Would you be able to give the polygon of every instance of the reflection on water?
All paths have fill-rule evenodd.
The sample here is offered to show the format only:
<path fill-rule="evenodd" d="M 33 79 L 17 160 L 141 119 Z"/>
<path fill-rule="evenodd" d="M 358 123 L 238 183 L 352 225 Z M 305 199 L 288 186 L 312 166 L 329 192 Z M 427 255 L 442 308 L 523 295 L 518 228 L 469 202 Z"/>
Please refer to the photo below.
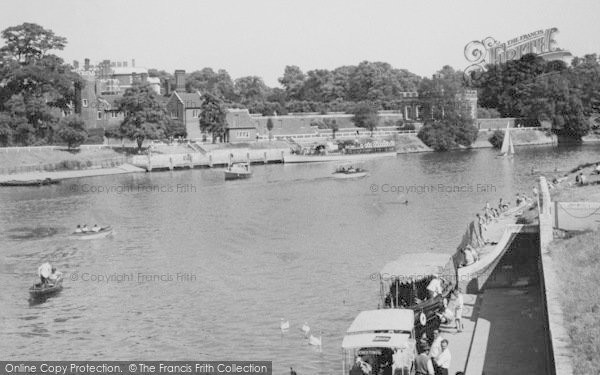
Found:
<path fill-rule="evenodd" d="M 331 177 L 335 164 L 256 166 L 251 180 L 224 182 L 221 170 L 196 170 L 80 179 L 38 189 L 0 189 L 0 301 L 0 352 L 14 360 L 33 359 L 32 353 L 43 353 L 46 359 L 174 360 L 179 359 L 215 360 L 236 359 L 273 360 L 275 374 L 288 373 L 290 365 L 300 373 L 336 374 L 341 368 L 340 346 L 344 332 L 359 311 L 377 307 L 379 285 L 369 277 L 402 253 L 423 251 L 450 254 L 456 249 L 466 226 L 489 200 L 494 205 L 500 197 L 514 202 L 516 192 L 530 193 L 536 178 L 530 168 L 542 171 L 565 171 L 581 162 L 597 159 L 598 146 L 559 150 L 544 147 L 520 149 L 512 160 L 496 159 L 493 149 L 440 154 L 428 153 L 364 162 L 371 176 L 358 180 L 341 181 Z M 45 260 L 57 266 L 65 275 L 64 290 L 40 304 L 28 304 L 28 288 L 36 279 L 36 268 Z M 68 238 L 74 227 L 80 223 L 110 225 L 118 231 L 113 237 L 89 241 L 76 241 Z M 322 330 L 322 352 L 309 345 L 300 328 L 306 320 L 316 333 Z M 87 193 L 72 187 L 85 185 L 113 187 L 113 193 Z M 291 329 L 282 335 L 279 326 L 281 317 L 290 321 Z M 195 192 L 176 192 L 177 184 L 195 186 Z M 404 191 L 384 191 L 384 186 L 404 186 Z M 174 187 L 173 192 L 159 192 L 164 187 Z M 457 186 L 467 190 L 451 190 Z"/>

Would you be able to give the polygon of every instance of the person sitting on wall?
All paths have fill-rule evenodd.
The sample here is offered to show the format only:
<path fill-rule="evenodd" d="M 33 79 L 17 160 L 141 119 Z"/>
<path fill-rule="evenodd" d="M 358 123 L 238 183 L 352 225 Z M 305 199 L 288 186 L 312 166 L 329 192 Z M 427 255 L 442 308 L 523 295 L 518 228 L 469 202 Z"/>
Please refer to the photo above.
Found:
<path fill-rule="evenodd" d="M 475 250 L 469 245 L 467 245 L 467 246 L 461 249 L 461 251 L 463 254 L 464 260 L 460 267 L 463 267 L 468 266 L 476 262 L 478 258 L 478 256 Z"/>

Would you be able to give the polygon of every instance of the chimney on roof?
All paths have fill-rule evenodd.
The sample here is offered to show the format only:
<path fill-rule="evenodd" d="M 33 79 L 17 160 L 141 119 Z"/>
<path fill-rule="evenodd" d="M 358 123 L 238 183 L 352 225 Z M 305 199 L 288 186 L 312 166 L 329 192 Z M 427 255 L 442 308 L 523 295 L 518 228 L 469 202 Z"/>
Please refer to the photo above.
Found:
<path fill-rule="evenodd" d="M 75 70 L 79 69 L 79 62 L 77 60 L 73 60 L 73 67 Z"/>
<path fill-rule="evenodd" d="M 131 65 L 133 69 L 135 66 L 135 59 L 132 59 L 132 65 Z"/>
<path fill-rule="evenodd" d="M 184 92 L 185 92 L 185 70 L 175 70 L 175 91 Z"/>
<path fill-rule="evenodd" d="M 90 66 L 90 60 L 89 58 L 85 58 L 84 61 L 84 70 L 87 71 L 89 70 Z"/>

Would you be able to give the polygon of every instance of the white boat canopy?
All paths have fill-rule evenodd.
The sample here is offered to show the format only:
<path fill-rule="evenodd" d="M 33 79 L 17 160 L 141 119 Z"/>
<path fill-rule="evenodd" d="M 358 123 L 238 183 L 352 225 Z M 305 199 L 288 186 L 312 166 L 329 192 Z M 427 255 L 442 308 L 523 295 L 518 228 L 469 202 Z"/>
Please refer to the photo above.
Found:
<path fill-rule="evenodd" d="M 350 326 L 347 331 L 347 334 L 368 333 L 375 333 L 375 331 L 394 331 L 411 332 L 414 326 L 414 311 L 409 309 L 382 309 L 378 310 L 370 310 L 359 313 Z"/>
<path fill-rule="evenodd" d="M 369 348 L 377 347 L 380 348 L 403 348 L 408 346 L 409 333 L 364 333 L 362 334 L 358 334 L 348 335 L 343 338 L 342 347 L 344 349 Z"/>
<path fill-rule="evenodd" d="M 405 254 L 395 261 L 390 262 L 385 265 L 380 273 L 380 278 L 382 282 L 387 288 L 397 279 L 402 283 L 406 283 L 420 280 L 433 275 L 438 275 L 443 278 L 451 280 L 455 278 L 455 273 L 452 261 L 450 255 L 437 253 L 410 253 Z"/>

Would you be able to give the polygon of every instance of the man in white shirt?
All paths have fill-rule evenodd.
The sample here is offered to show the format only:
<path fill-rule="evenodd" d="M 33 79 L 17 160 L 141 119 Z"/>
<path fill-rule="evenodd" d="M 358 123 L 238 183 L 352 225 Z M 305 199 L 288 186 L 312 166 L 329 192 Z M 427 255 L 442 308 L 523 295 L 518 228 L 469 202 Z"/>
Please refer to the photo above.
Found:
<path fill-rule="evenodd" d="M 436 372 L 442 375 L 448 375 L 451 361 L 451 354 L 448 348 L 448 342 L 445 338 L 441 342 L 441 351 L 439 355 L 434 359 L 438 371 Z"/>
<path fill-rule="evenodd" d="M 443 340 L 443 336 L 442 338 L 438 329 L 437 329 L 433 331 L 433 335 L 434 339 L 431 345 L 430 351 L 429 353 L 430 357 L 435 358 L 442 352 L 441 343 Z"/>

